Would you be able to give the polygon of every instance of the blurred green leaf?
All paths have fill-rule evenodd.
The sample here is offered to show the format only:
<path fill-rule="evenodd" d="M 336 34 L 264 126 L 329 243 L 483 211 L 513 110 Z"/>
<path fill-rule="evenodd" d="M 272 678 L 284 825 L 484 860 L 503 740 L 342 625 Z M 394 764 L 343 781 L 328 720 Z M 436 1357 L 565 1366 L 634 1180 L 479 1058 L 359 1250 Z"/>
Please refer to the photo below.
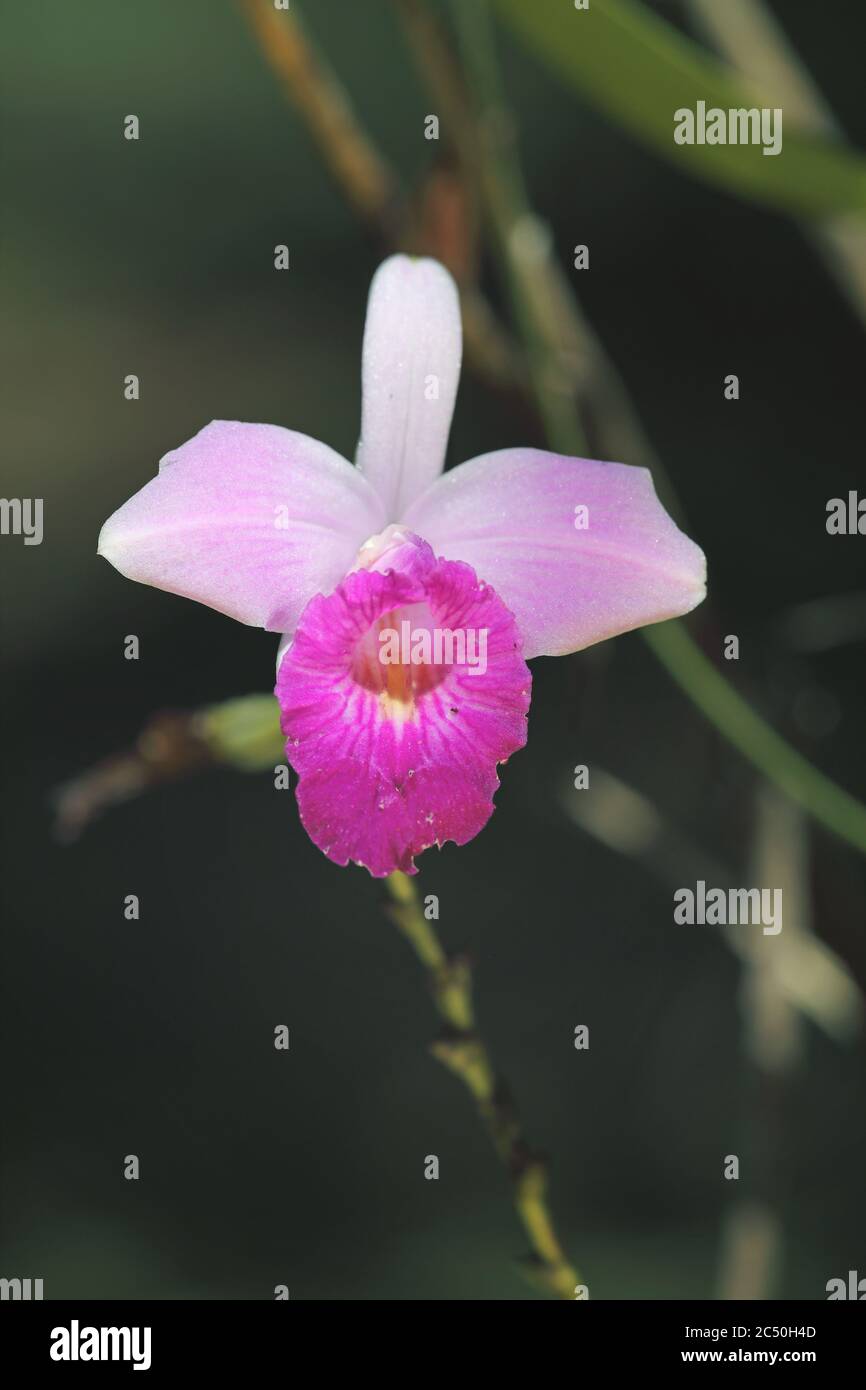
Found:
<path fill-rule="evenodd" d="M 497 0 L 498 10 L 545 61 L 609 117 L 681 168 L 736 193 L 801 216 L 816 217 L 845 211 L 866 210 L 866 159 L 844 145 L 783 128 L 783 147 L 777 156 L 765 156 L 760 145 L 677 145 L 674 141 L 674 112 L 683 106 L 695 111 L 697 101 L 725 109 L 777 105 L 770 92 L 763 99 L 738 79 L 737 74 L 635 0 L 591 0 L 589 10 L 576 10 L 570 0 Z"/>

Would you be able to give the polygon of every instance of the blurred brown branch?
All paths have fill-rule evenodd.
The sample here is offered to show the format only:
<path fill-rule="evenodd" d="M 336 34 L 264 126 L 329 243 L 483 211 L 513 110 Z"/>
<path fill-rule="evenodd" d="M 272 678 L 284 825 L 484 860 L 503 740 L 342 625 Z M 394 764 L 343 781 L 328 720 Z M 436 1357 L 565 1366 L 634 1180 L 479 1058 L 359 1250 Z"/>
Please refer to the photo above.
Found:
<path fill-rule="evenodd" d="M 200 770 L 212 762 L 212 753 L 195 728 L 194 715 L 168 712 L 157 715 L 148 722 L 131 749 L 105 759 L 55 790 L 52 795 L 56 837 L 66 843 L 76 840 L 88 825 L 106 809 L 130 799 L 159 784 L 173 781 Z"/>
<path fill-rule="evenodd" d="M 522 355 L 477 285 L 477 229 L 470 202 L 466 201 L 466 182 L 444 169 L 433 169 L 414 200 L 406 200 L 396 175 L 367 132 L 342 85 L 315 46 L 298 17 L 297 10 L 276 12 L 270 0 L 240 0 L 241 7 L 265 60 L 308 127 L 330 171 L 350 203 L 386 249 L 433 255 L 450 269 L 461 289 L 467 362 L 496 388 L 510 388 L 522 378 Z"/>
<path fill-rule="evenodd" d="M 244 771 L 260 771 L 284 762 L 284 747 L 276 701 L 272 695 L 256 693 L 193 711 L 159 713 L 146 723 L 131 749 L 105 759 L 53 792 L 56 837 L 67 843 L 75 839 L 103 811 L 155 787 L 198 772 L 210 766 L 223 765 Z"/>
<path fill-rule="evenodd" d="M 262 52 L 283 89 L 305 121 L 332 173 L 352 205 L 387 241 L 399 241 L 403 233 L 403 213 L 397 180 L 363 129 L 346 92 L 321 55 L 315 51 L 296 14 L 276 11 L 270 0 L 241 0 L 241 4 Z"/>

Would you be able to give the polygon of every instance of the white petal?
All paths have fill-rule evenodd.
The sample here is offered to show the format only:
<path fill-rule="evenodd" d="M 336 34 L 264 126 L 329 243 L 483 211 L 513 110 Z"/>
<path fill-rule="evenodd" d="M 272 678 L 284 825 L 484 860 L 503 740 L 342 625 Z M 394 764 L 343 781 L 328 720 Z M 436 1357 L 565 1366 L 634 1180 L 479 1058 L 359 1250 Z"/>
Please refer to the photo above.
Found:
<path fill-rule="evenodd" d="M 479 578 L 488 582 L 516 617 L 524 640 L 524 658 L 569 653 L 635 628 L 690 612 L 705 597 L 706 565 L 701 549 L 680 531 L 658 501 L 649 472 L 642 468 L 562 456 L 526 448 L 498 451 L 469 461 L 446 473 L 410 510 L 405 521 L 443 557 L 471 564 Z"/>
<path fill-rule="evenodd" d="M 100 535 L 98 551 L 127 577 L 196 600 L 245 623 L 280 632 L 292 628 L 312 595 L 331 592 L 354 562 L 359 546 L 382 527 L 384 509 L 370 486 L 348 462 L 322 443 L 277 426 L 215 421 L 162 461 L 159 473 L 107 520 Z"/>
<path fill-rule="evenodd" d="M 371 285 L 364 336 L 362 375 L 362 423 L 356 463 L 384 502 L 388 521 L 398 522 L 408 505 L 426 489 L 443 468 L 460 371 L 462 343 L 459 297 L 453 278 L 437 261 L 399 256 L 390 257 L 378 268 Z"/>

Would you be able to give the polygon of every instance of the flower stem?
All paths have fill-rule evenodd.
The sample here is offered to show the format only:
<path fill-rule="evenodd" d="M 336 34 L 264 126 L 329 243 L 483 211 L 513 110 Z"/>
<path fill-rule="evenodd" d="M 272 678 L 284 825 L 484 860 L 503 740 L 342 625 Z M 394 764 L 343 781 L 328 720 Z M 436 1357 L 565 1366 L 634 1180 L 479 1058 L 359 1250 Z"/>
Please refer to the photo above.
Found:
<path fill-rule="evenodd" d="M 462 1080 L 473 1097 L 481 1119 L 512 1182 L 514 1206 L 530 1242 L 531 1254 L 521 1267 L 534 1284 L 561 1299 L 574 1300 L 579 1278 L 563 1251 L 555 1231 L 547 1200 L 547 1164 L 543 1156 L 530 1149 L 506 1084 L 496 1072 L 489 1053 L 475 1027 L 470 961 L 464 956 L 448 956 L 431 921 L 426 918 L 413 880 L 397 870 L 385 880 L 393 902 L 387 913 L 404 934 L 427 973 L 432 999 L 447 1028 L 431 1047 L 432 1054 Z"/>

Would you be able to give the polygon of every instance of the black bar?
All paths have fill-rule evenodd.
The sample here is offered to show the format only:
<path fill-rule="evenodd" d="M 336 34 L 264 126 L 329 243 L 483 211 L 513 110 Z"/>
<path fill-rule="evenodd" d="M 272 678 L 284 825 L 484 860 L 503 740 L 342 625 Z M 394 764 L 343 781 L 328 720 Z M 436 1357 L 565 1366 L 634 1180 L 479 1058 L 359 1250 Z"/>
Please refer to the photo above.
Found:
<path fill-rule="evenodd" d="M 542 1300 L 508 1304 L 505 1323 L 501 1304 L 486 1302 L 386 1304 L 306 1301 L 299 1299 L 280 1302 L 53 1301 L 0 1304 L 1 1370 L 91 1376 L 108 1367 L 113 1374 L 133 1374 L 133 1357 L 150 1379 L 186 1371 L 224 1375 L 270 1364 L 289 1376 L 301 1369 L 300 1353 L 311 1352 L 324 1370 L 343 1357 L 356 1360 L 358 1373 L 371 1371 L 371 1356 L 385 1369 L 397 1355 L 406 1375 L 415 1369 L 455 1373 L 456 1336 L 497 1359 L 537 1361 L 537 1370 L 551 1369 L 550 1356 L 566 1355 L 576 1381 L 591 1366 L 611 1372 L 633 1369 L 663 1373 L 682 1365 L 804 1366 L 822 1374 L 858 1362 L 866 1326 L 862 1310 L 848 1302 L 685 1303 L 588 1301 L 570 1309 Z M 107 1355 L 127 1353 L 128 1359 L 84 1360 L 92 1348 Z M 404 1335 L 409 1334 L 416 1349 L 407 1359 Z M 54 1354 L 78 1352 L 78 1359 L 54 1359 Z M 100 1329 L 125 1329 L 115 1336 Z M 457 1357 L 465 1371 L 472 1362 Z"/>

